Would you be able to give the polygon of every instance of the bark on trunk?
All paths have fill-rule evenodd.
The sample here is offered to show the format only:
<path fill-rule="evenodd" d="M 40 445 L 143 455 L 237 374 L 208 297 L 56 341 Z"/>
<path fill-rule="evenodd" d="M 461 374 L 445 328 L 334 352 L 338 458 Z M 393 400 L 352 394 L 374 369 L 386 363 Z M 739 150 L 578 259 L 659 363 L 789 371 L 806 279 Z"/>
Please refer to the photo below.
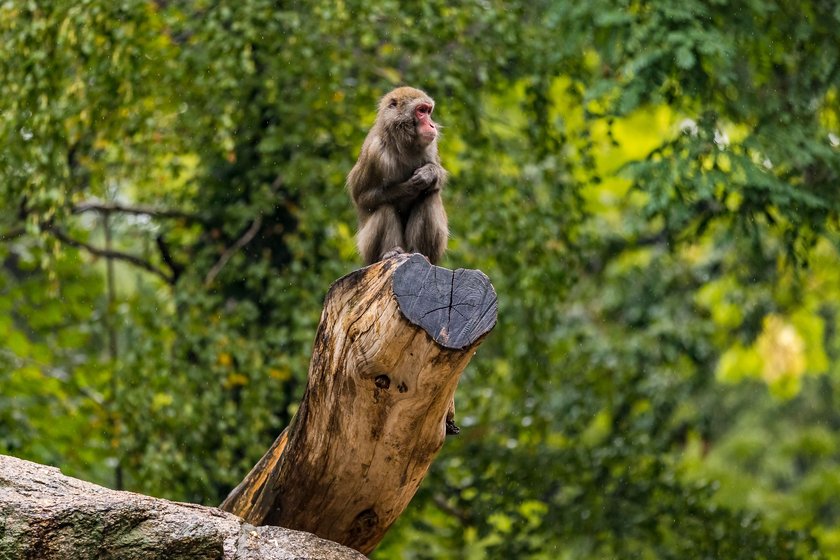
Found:
<path fill-rule="evenodd" d="M 307 533 L 276 527 L 255 527 L 232 515 L 214 508 L 171 502 L 127 492 L 115 491 L 62 475 L 58 469 L 6 456 L 0 455 L 0 559 L 63 560 L 299 560 L 307 559 L 365 560 L 358 552 Z"/>
<path fill-rule="evenodd" d="M 454 271 L 430 265 L 425 258 L 417 254 L 396 256 L 350 274 L 335 282 L 327 295 L 313 350 L 307 388 L 296 416 L 239 486 L 233 490 L 220 508 L 238 515 L 253 525 L 276 525 L 310 532 L 369 554 L 412 498 L 443 442 L 454 412 L 453 397 L 460 375 L 483 338 L 495 325 L 497 310 L 495 292 L 487 277 L 479 271 L 461 269 Z"/>

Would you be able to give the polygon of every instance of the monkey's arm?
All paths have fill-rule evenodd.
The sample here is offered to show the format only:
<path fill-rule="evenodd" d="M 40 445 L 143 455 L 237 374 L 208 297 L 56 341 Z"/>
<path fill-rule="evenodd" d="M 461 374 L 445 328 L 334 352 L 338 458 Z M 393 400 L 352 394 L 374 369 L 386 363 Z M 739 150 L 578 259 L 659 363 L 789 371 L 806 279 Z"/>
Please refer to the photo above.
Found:
<path fill-rule="evenodd" d="M 382 179 L 372 185 L 365 185 L 361 183 L 353 183 L 353 172 L 348 180 L 357 207 L 367 210 L 372 211 L 385 204 L 395 204 L 410 201 L 415 199 L 424 192 L 434 192 L 442 187 L 446 177 L 446 172 L 438 163 L 427 163 L 416 170 L 408 180 L 395 184 L 387 184 Z"/>
<path fill-rule="evenodd" d="M 421 191 L 430 193 L 440 191 L 445 184 L 448 174 L 444 168 L 440 165 L 439 161 L 434 161 L 425 164 L 417 169 L 407 183 L 413 181 L 419 182 L 422 186 Z"/>

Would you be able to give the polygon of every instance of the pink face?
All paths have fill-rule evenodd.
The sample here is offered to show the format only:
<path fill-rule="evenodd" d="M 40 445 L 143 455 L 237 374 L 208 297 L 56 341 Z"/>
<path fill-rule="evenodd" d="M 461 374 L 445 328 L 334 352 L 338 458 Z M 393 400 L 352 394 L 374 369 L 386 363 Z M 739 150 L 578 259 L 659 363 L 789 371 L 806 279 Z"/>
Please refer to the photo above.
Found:
<path fill-rule="evenodd" d="M 436 139 L 437 133 L 436 126 L 431 117 L 433 107 L 430 103 L 420 102 L 415 108 L 415 117 L 417 124 L 418 137 L 424 145 L 428 145 Z"/>

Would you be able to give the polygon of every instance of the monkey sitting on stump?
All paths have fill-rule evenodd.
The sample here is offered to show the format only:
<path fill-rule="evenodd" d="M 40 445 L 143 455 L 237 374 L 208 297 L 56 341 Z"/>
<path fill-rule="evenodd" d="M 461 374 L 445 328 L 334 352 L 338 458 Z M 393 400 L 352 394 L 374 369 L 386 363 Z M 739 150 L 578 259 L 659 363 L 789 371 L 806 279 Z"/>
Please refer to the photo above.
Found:
<path fill-rule="evenodd" d="M 410 252 L 417 252 L 427 257 L 431 264 L 436 264 L 445 253 L 448 236 L 448 223 L 441 197 L 441 191 L 447 179 L 447 173 L 441 165 L 437 147 L 438 129 L 431 117 L 434 107 L 434 100 L 421 90 L 409 87 L 400 87 L 385 95 L 380 101 L 376 119 L 364 142 L 357 162 L 347 177 L 347 185 L 358 214 L 359 228 L 357 235 L 357 246 L 366 266 L 403 251 L 403 246 Z M 454 401 L 446 418 L 446 434 L 457 434 L 461 430 L 454 424 Z"/>
<path fill-rule="evenodd" d="M 422 91 L 409 87 L 399 87 L 381 98 L 375 122 L 364 142 L 357 162 L 347 177 L 347 185 L 358 214 L 359 226 L 357 237 L 357 246 L 366 266 L 405 249 L 423 254 L 433 264 L 437 263 L 445 252 L 448 235 L 448 224 L 440 193 L 446 181 L 447 173 L 441 165 L 437 147 L 438 129 L 431 117 L 435 102 Z"/>

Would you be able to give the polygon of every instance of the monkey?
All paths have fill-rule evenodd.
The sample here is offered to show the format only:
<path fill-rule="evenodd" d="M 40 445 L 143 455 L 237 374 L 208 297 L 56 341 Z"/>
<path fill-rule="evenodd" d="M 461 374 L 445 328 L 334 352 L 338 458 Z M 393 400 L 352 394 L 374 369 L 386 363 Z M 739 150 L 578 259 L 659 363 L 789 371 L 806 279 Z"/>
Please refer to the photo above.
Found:
<path fill-rule="evenodd" d="M 437 263 L 445 252 L 449 233 L 447 218 L 441 196 L 448 174 L 441 164 L 437 146 L 439 127 L 432 119 L 435 102 L 425 92 L 411 87 L 399 87 L 382 97 L 379 103 L 376 119 L 362 146 L 358 160 L 348 175 L 346 183 L 358 215 L 357 247 L 364 262 L 368 265 L 403 251 L 422 253 L 433 265 Z"/>

